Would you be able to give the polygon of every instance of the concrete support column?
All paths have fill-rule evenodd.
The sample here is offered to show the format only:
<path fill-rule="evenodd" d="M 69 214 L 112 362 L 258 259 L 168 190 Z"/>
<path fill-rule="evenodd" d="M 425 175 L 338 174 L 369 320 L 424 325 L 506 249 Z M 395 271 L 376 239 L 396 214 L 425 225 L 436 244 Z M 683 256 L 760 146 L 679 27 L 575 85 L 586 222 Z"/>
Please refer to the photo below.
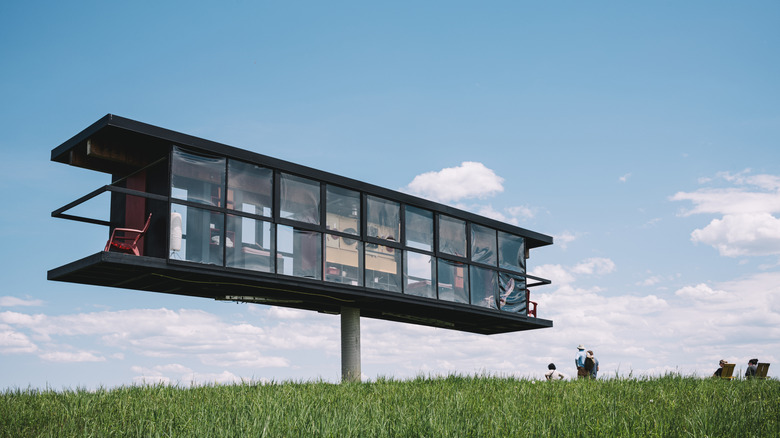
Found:
<path fill-rule="evenodd" d="M 361 382 L 360 325 L 360 310 L 356 308 L 341 307 L 341 354 L 342 382 Z"/>

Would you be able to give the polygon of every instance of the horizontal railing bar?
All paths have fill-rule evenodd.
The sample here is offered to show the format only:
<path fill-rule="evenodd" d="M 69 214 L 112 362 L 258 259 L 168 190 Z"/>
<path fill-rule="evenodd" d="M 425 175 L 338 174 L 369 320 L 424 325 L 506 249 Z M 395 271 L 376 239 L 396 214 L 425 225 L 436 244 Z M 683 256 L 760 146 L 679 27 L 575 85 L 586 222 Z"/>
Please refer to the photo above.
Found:
<path fill-rule="evenodd" d="M 88 223 L 99 225 L 108 226 L 110 227 L 111 223 L 110 222 L 98 219 L 95 219 L 72 215 L 64 214 L 58 214 L 60 215 L 52 216 L 57 218 L 70 220 Z"/>
<path fill-rule="evenodd" d="M 89 200 L 101 194 L 107 190 L 109 186 L 105 185 L 74 201 L 52 212 L 51 215 L 53 217 L 61 217 L 61 213 L 68 210 Z"/>

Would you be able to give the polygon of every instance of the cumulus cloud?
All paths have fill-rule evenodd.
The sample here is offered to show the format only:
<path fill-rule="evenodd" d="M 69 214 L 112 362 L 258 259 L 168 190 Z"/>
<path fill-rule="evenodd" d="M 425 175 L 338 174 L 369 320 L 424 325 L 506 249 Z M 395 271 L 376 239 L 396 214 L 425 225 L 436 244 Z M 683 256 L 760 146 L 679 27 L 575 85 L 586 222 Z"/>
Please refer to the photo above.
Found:
<path fill-rule="evenodd" d="M 615 270 L 615 265 L 613 261 L 607 258 L 590 258 L 576 265 L 572 268 L 572 272 L 576 274 L 585 274 L 589 275 L 593 274 L 602 275 L 610 273 Z"/>
<path fill-rule="evenodd" d="M 704 227 L 693 231 L 691 237 L 692 242 L 710 245 L 717 249 L 721 255 L 730 257 L 743 256 L 760 256 L 780 254 L 780 220 L 774 215 L 780 211 L 780 177 L 772 175 L 753 175 L 747 170 L 737 174 L 719 173 L 715 179 L 705 180 L 707 184 L 724 182 L 737 187 L 713 188 L 707 187 L 694 192 L 678 192 L 669 199 L 676 201 L 691 201 L 694 207 L 683 212 L 686 217 L 695 214 L 711 214 L 720 215 Z"/>
<path fill-rule="evenodd" d="M 270 349 L 282 347 L 286 349 L 305 348 L 323 342 L 322 337 L 330 331 L 321 328 L 318 335 L 302 335 L 309 330 L 301 323 L 293 324 L 285 323 L 270 331 L 261 327 L 245 322 L 226 322 L 214 314 L 198 310 L 184 309 L 177 311 L 163 309 L 138 309 L 51 316 L 43 314 L 30 315 L 8 311 L 0 313 L 0 351 L 8 353 L 35 353 L 44 360 L 56 362 L 75 362 L 104 361 L 108 355 L 103 355 L 63 348 L 63 340 L 78 336 L 93 337 L 107 349 L 129 350 L 138 355 L 157 358 L 192 357 L 207 365 L 249 367 L 256 368 L 289 366 L 289 361 L 282 357 L 267 353 Z M 47 346 L 35 345 L 31 339 L 37 339 Z"/>
<path fill-rule="evenodd" d="M 540 378 L 548 363 L 556 362 L 561 370 L 573 375 L 571 364 L 577 344 L 582 343 L 595 351 L 601 362 L 601 376 L 657 374 L 672 371 L 710 375 L 721 358 L 740 363 L 750 356 L 770 362 L 780 360 L 773 355 L 780 347 L 780 272 L 763 273 L 728 282 L 681 285 L 673 293 L 613 291 L 597 286 L 583 286 L 591 279 L 610 275 L 618 269 L 610 258 L 593 257 L 568 265 L 547 264 L 536 267 L 529 274 L 551 279 L 554 284 L 531 289 L 532 299 L 539 303 L 539 317 L 554 320 L 554 328 L 487 336 L 365 318 L 361 319 L 362 368 L 365 376 L 413 377 L 420 374 L 479 373 Z M 104 361 L 107 366 L 117 366 L 118 361 L 132 371 L 135 383 L 209 384 L 256 380 L 257 372 L 270 367 L 290 369 L 309 367 L 305 375 L 312 379 L 327 374 L 338 376 L 339 324 L 336 317 L 301 311 L 303 318 L 287 318 L 284 309 L 261 306 L 247 306 L 262 308 L 266 317 L 262 326 L 197 310 L 142 309 L 52 316 L 14 312 L 0 312 L 0 350 L 4 353 L 38 355 L 42 360 L 59 362 Z M 71 347 L 69 341 L 90 339 L 90 349 Z M 36 344 L 33 338 L 45 340 Z"/>
<path fill-rule="evenodd" d="M 563 249 L 567 249 L 568 244 L 576 240 L 578 236 L 568 231 L 565 231 L 560 234 L 554 235 L 554 240 L 556 245 Z"/>
<path fill-rule="evenodd" d="M 416 176 L 408 186 L 403 190 L 412 194 L 436 201 L 445 203 L 472 198 L 483 198 L 492 196 L 503 191 L 503 185 L 504 179 L 496 175 L 494 171 L 488 168 L 483 163 L 466 161 L 462 162 L 460 166 L 424 173 Z"/>
<path fill-rule="evenodd" d="M 485 205 L 478 204 L 472 205 L 466 205 L 460 204 L 455 207 L 468 211 L 472 211 L 479 215 L 514 225 L 519 225 L 521 221 L 533 218 L 536 214 L 535 209 L 527 206 L 518 206 L 508 207 L 501 210 L 497 210 L 491 204 Z"/>
<path fill-rule="evenodd" d="M 556 325 L 552 329 L 487 336 L 458 333 L 441 329 L 403 325 L 380 321 L 366 321 L 364 333 L 364 370 L 379 366 L 394 369 L 398 377 L 413 376 L 422 372 L 432 375 L 445 375 L 452 372 L 469 373 L 487 372 L 494 374 L 540 378 L 548 363 L 555 362 L 561 371 L 574 375 L 572 364 L 577 343 L 594 350 L 601 361 L 601 375 L 658 375 L 671 371 L 706 376 L 713 372 L 721 358 L 742 363 L 746 358 L 758 356 L 767 361 L 778 360 L 772 354 L 780 345 L 780 273 L 757 275 L 728 283 L 684 285 L 671 295 L 612 292 L 595 287 L 586 288 L 578 285 L 588 276 L 609 274 L 616 268 L 606 259 L 591 259 L 570 265 L 546 265 L 535 268 L 533 274 L 553 279 L 553 285 L 532 289 L 532 299 L 539 302 L 540 317 L 552 319 Z M 751 290 L 750 300 L 743 299 L 746 290 Z M 748 342 L 744 333 L 754 333 Z"/>
<path fill-rule="evenodd" d="M 296 309 L 287 308 L 275 306 L 272 306 L 267 312 L 267 316 L 277 319 L 303 319 L 306 317 L 307 311 Z"/>
<path fill-rule="evenodd" d="M 12 329 L 10 325 L 4 324 L 0 324 L 0 352 L 4 354 L 23 353 L 35 353 L 38 349 L 37 345 L 25 334 Z"/>
<path fill-rule="evenodd" d="M 74 352 L 70 351 L 51 351 L 39 355 L 42 359 L 47 361 L 64 363 L 85 362 L 102 362 L 106 361 L 106 358 L 100 355 L 85 351 L 78 351 Z"/>
<path fill-rule="evenodd" d="M 715 247 L 722 256 L 769 255 L 780 254 L 780 220 L 768 213 L 757 213 L 755 214 L 744 214 L 726 215 L 721 219 L 714 219 L 705 228 L 694 230 L 691 235 L 692 241 L 697 243 L 701 242 Z"/>
<path fill-rule="evenodd" d="M 0 298 L 0 307 L 8 307 L 31 306 L 41 306 L 43 303 L 43 301 L 38 299 L 24 299 L 16 297 L 10 296 L 4 296 Z"/>

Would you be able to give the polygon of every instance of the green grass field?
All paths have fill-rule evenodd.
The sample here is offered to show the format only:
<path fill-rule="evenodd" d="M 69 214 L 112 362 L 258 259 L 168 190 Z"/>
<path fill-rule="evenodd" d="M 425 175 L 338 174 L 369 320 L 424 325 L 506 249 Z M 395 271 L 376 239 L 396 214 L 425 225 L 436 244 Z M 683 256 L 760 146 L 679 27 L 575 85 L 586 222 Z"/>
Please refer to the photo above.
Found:
<path fill-rule="evenodd" d="M 122 387 L 106 391 L 7 389 L 0 394 L 0 437 L 124 436 L 197 437 L 297 437 L 301 436 L 356 437 L 518 437 L 604 436 L 627 437 L 725 437 L 780 437 L 780 380 L 727 381 L 670 375 L 659 378 L 619 379 L 550 382 L 485 376 L 425 378 L 403 381 L 388 379 L 367 383 L 337 385 L 323 382 L 226 385 L 183 387 L 161 385 Z"/>

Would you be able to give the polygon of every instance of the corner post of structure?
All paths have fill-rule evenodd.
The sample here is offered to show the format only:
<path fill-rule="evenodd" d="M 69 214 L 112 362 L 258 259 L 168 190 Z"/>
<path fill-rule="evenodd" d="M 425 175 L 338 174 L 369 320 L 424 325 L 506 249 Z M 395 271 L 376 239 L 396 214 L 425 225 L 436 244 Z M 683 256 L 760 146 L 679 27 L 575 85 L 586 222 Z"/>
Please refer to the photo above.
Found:
<path fill-rule="evenodd" d="M 345 307 L 341 307 L 341 356 L 342 382 L 361 382 L 360 326 L 360 309 Z"/>

